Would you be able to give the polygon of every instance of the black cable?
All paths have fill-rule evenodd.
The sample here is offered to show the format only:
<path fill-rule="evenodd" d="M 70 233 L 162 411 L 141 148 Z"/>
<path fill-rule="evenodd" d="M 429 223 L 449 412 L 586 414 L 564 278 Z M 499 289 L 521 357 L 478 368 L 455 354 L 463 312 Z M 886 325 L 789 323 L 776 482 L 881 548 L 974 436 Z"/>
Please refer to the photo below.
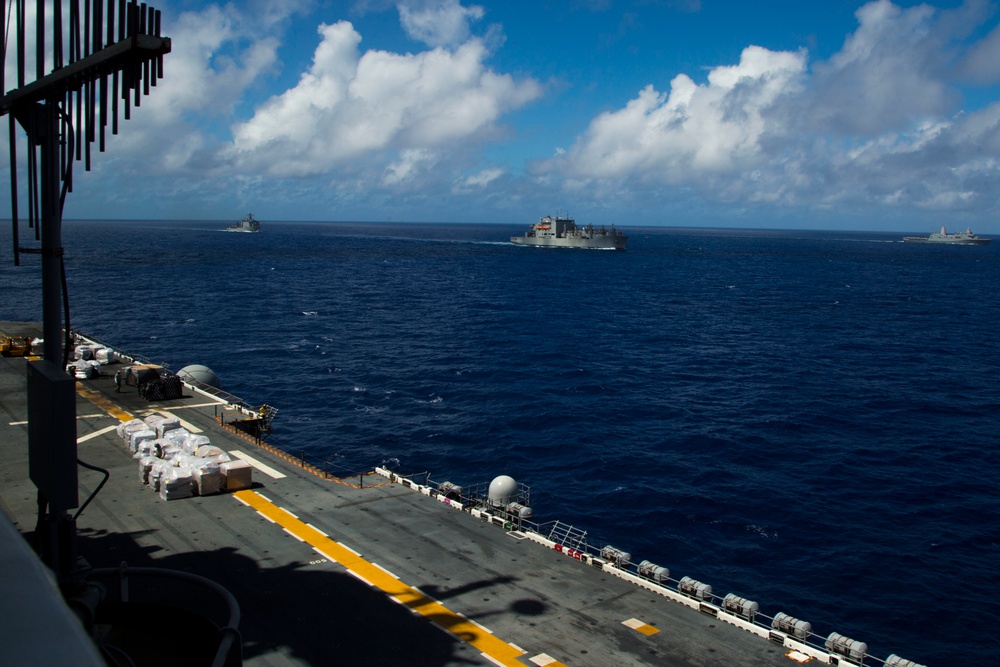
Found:
<path fill-rule="evenodd" d="M 115 645 L 101 642 L 99 645 L 104 658 L 109 665 L 124 665 L 124 667 L 135 667 L 135 663 L 131 658 L 129 654 L 121 648 Z M 124 663 L 118 658 L 124 659 Z M 115 655 L 120 656 L 116 659 Z"/>
<path fill-rule="evenodd" d="M 48 500 L 42 491 L 38 490 L 36 495 L 37 511 L 37 519 L 35 531 L 36 543 L 41 539 L 45 517 L 48 511 Z"/>
<path fill-rule="evenodd" d="M 18 203 L 16 135 L 16 121 L 12 113 L 9 118 L 9 146 L 10 162 L 11 184 L 11 196 L 12 216 L 14 263 L 15 267 L 20 265 L 19 231 L 18 222 Z"/>
<path fill-rule="evenodd" d="M 107 470 L 84 462 L 78 458 L 77 463 L 81 466 L 90 470 L 103 473 L 104 474 L 104 478 L 77 511 L 73 517 L 74 522 L 87 506 L 101 490 L 110 477 L 109 471 Z"/>
<path fill-rule="evenodd" d="M 62 368 L 66 369 L 69 359 L 69 352 L 72 342 L 69 301 L 68 296 L 68 285 L 65 267 L 64 254 L 60 254 L 60 264 L 61 282 L 64 317 L 64 332 L 65 332 L 63 361 Z M 73 150 L 73 138 L 74 132 L 70 116 L 62 109 L 57 107 L 57 111 L 63 116 L 65 128 L 68 134 L 67 144 L 69 153 L 67 157 L 65 170 L 63 174 L 59 206 L 59 217 L 61 221 L 67 190 L 67 186 L 71 179 L 72 167 L 74 159 Z"/>
<path fill-rule="evenodd" d="M 68 285 L 66 275 L 64 258 L 60 254 L 60 264 L 61 282 L 63 301 L 65 326 L 64 331 L 65 337 L 63 346 L 64 350 L 62 368 L 64 369 L 68 366 L 70 351 L 72 344 L 72 336 L 70 324 L 70 312 L 68 296 Z"/>

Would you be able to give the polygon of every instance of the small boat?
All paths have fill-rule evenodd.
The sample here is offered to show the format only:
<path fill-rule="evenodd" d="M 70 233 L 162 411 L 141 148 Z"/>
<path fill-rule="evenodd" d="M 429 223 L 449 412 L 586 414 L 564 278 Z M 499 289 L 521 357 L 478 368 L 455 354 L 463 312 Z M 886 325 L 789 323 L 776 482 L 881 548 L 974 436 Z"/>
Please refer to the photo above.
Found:
<path fill-rule="evenodd" d="M 943 225 L 940 232 L 933 233 L 926 237 L 920 236 L 908 236 L 903 238 L 904 242 L 938 243 L 947 244 L 986 245 L 990 243 L 991 239 L 981 237 L 973 233 L 969 227 L 965 232 L 958 232 L 950 234 L 946 232 L 946 228 Z"/>
<path fill-rule="evenodd" d="M 572 218 L 560 216 L 553 217 L 546 215 L 530 227 L 524 235 L 509 237 L 513 244 L 543 247 L 554 247 L 611 250 L 625 250 L 628 237 L 612 225 L 609 231 L 603 226 L 596 228 L 590 223 L 580 229 Z"/>
<path fill-rule="evenodd" d="M 252 211 L 238 223 L 230 226 L 226 228 L 226 231 L 233 232 L 260 232 L 260 225 L 258 220 L 254 218 Z"/>

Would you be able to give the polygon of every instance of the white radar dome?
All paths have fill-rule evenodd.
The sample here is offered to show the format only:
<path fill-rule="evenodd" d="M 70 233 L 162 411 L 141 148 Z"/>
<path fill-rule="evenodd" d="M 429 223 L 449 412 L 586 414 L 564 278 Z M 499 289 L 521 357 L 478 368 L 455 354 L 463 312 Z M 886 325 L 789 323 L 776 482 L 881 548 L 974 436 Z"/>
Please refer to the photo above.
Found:
<path fill-rule="evenodd" d="M 209 368 L 203 365 L 194 364 L 186 366 L 178 371 L 177 375 L 183 380 L 198 382 L 216 388 L 221 388 L 221 382 L 217 375 Z"/>
<path fill-rule="evenodd" d="M 504 474 L 493 479 L 489 486 L 488 497 L 491 504 L 498 506 L 505 506 L 510 503 L 516 501 L 518 496 L 518 483 L 511 477 Z"/>

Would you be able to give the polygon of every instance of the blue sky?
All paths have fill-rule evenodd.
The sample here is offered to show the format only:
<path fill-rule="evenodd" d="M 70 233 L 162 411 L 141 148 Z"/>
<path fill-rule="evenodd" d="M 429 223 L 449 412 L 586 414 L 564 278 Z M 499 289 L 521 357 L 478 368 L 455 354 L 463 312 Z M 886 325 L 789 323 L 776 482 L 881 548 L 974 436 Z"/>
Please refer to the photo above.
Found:
<path fill-rule="evenodd" d="M 604 224 L 932 231 L 943 225 L 1000 234 L 1000 6 L 995 2 L 841 2 L 682 0 L 579 0 L 526 2 L 250 0 L 229 4 L 176 0 L 155 2 L 174 48 L 165 63 L 166 76 L 86 173 L 77 165 L 75 190 L 67 199 L 65 218 L 232 220 L 252 209 L 261 220 L 438 221 L 526 224 L 558 209 L 582 221 Z M 9 211 L 9 194 L 4 191 L 0 205 Z"/>

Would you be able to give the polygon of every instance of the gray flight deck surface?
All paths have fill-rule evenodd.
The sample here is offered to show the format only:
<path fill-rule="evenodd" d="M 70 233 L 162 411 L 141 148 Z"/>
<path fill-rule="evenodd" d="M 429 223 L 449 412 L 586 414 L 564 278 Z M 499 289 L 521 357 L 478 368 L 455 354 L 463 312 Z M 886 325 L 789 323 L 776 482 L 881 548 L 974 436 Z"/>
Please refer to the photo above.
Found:
<path fill-rule="evenodd" d="M 450 619 L 465 617 L 488 629 L 493 642 L 525 651 L 510 664 L 612 667 L 632 665 L 792 665 L 788 649 L 527 540 L 378 475 L 364 476 L 364 489 L 321 478 L 219 426 L 208 397 L 187 389 L 182 399 L 149 404 L 130 386 L 115 394 L 111 365 L 100 378 L 78 382 L 77 407 L 78 456 L 82 461 L 110 470 L 110 481 L 78 518 L 79 552 L 93 567 L 154 566 L 192 572 L 216 581 L 233 592 L 241 607 L 242 652 L 245 665 L 393 665 L 446 666 L 495 664 L 464 631 Z M 224 451 L 240 450 L 284 476 L 276 478 L 255 468 L 253 491 L 396 577 L 404 592 L 415 590 L 443 605 L 418 613 L 322 554 L 229 493 L 166 501 L 140 483 L 137 463 L 113 430 L 87 438 L 120 422 L 108 405 L 138 417 L 164 409 L 199 429 Z M 36 491 L 27 474 L 26 359 L 0 357 L 0 506 L 23 535 L 33 532 L 36 518 Z M 80 468 L 80 502 L 95 488 L 102 475 Z M 37 326 L 0 321 L 0 333 L 38 335 Z M 162 628 L 162 642 L 183 641 L 184 628 Z M 632 618 L 648 624 L 649 636 L 622 623 Z M 482 471 L 484 480 L 505 472 L 499 469 Z M 4 647 L 0 647 L 0 663 L 7 664 Z"/>

